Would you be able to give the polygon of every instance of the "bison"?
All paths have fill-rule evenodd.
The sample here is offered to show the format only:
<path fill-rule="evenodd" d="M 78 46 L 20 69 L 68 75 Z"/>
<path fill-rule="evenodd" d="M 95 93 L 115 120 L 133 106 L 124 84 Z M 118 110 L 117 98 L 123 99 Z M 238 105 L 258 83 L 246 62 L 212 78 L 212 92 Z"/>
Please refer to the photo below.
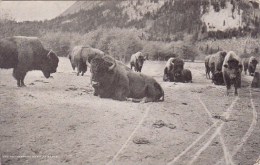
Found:
<path fill-rule="evenodd" d="M 184 61 L 182 59 L 178 58 L 174 58 L 171 62 L 172 66 L 171 66 L 170 70 L 168 70 L 169 81 L 174 82 L 172 81 L 177 82 L 182 82 L 182 74 L 184 67 Z"/>
<path fill-rule="evenodd" d="M 25 86 L 24 81 L 25 76 L 28 71 L 35 70 L 41 70 L 46 78 L 49 78 L 51 73 L 55 73 L 58 66 L 59 60 L 57 56 L 53 51 L 45 49 L 39 39 L 36 37 L 14 36 L 15 37 L 10 37 L 0 40 L 0 68 L 8 69 L 13 68 L 13 75 L 17 82 L 17 87 L 21 87 Z"/>
<path fill-rule="evenodd" d="M 127 100 L 130 98 L 134 101 L 150 102 L 163 101 L 164 99 L 164 92 L 162 88 L 156 80 L 151 77 L 147 76 L 143 74 L 134 72 L 129 68 L 123 64 L 111 58 L 111 57 L 106 56 L 101 58 L 94 58 L 91 62 L 92 81 L 94 81 L 93 86 L 95 89 L 95 95 L 99 95 L 102 98 L 110 98 L 122 101 Z"/>
<path fill-rule="evenodd" d="M 71 65 L 74 71 L 76 67 L 77 69 L 77 74 L 78 76 L 81 72 L 82 77 L 87 70 L 87 65 L 89 65 L 91 60 L 95 57 L 98 56 L 102 57 L 103 55 L 104 57 L 104 52 L 100 50 L 87 46 L 75 46 L 72 50 L 68 57 L 70 59 Z"/>
<path fill-rule="evenodd" d="M 130 63 L 130 68 L 132 69 L 134 66 L 134 70 L 137 72 L 141 72 L 143 66 L 144 60 L 145 62 L 145 58 L 142 53 L 143 52 L 138 52 L 136 53 L 131 56 Z"/>
<path fill-rule="evenodd" d="M 234 53 L 236 52 L 231 51 L 229 52 L 228 52 L 224 60 L 222 68 L 223 76 L 224 81 L 227 89 L 227 95 L 229 95 L 229 91 L 231 87 L 231 85 L 234 85 L 235 91 L 235 95 L 238 95 L 237 88 L 240 88 L 241 86 L 241 79 L 242 65 L 240 57 L 239 57 Z"/>
<path fill-rule="evenodd" d="M 205 57 L 205 66 L 206 78 L 209 78 L 210 80 L 210 69 L 209 62 L 211 55 L 209 55 Z"/>
<path fill-rule="evenodd" d="M 258 62 L 254 56 L 249 57 L 251 58 L 244 58 L 243 60 L 243 64 L 245 76 L 247 73 L 247 69 L 249 73 L 249 75 L 253 76 L 255 72 L 257 64 L 258 64 Z"/>

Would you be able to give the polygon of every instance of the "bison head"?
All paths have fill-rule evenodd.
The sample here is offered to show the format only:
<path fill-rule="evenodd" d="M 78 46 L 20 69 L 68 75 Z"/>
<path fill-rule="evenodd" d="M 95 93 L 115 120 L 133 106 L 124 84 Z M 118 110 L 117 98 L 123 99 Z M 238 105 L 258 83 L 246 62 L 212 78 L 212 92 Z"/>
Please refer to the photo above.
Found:
<path fill-rule="evenodd" d="M 141 70 L 144 62 L 145 61 L 145 57 L 143 55 L 139 55 L 141 56 L 138 56 L 137 61 L 136 61 L 139 68 L 139 70 Z"/>
<path fill-rule="evenodd" d="M 238 76 L 239 78 L 242 71 L 242 65 L 238 60 L 234 59 L 230 60 L 227 62 L 228 63 L 223 65 L 225 69 L 226 67 L 227 69 L 227 73 L 229 74 L 229 78 L 232 80 L 235 80 Z"/>
<path fill-rule="evenodd" d="M 223 72 L 221 71 L 216 71 L 212 76 L 212 82 L 216 85 L 224 85 Z"/>
<path fill-rule="evenodd" d="M 256 69 L 256 67 L 258 63 L 258 62 L 255 58 L 249 61 L 249 71 L 250 73 L 254 73 Z"/>
<path fill-rule="evenodd" d="M 43 73 L 46 78 L 49 78 L 51 73 L 55 73 L 58 66 L 59 59 L 58 58 L 56 54 L 55 54 L 51 49 L 47 55 L 46 61 L 47 62 L 43 63 L 42 70 Z"/>
<path fill-rule="evenodd" d="M 113 71 L 116 66 L 116 62 L 114 61 L 108 61 L 104 58 L 95 58 L 91 60 L 91 75 L 92 73 L 91 81 L 94 81 L 95 83 L 94 85 L 98 83 L 99 84 L 107 84 L 112 83 L 113 77 L 114 72 Z"/>
<path fill-rule="evenodd" d="M 174 81 L 183 81 L 181 80 L 182 78 L 182 73 L 184 66 L 184 62 L 183 60 L 179 58 L 176 58 L 171 61 L 172 64 L 170 72 L 170 77 L 173 76 Z"/>

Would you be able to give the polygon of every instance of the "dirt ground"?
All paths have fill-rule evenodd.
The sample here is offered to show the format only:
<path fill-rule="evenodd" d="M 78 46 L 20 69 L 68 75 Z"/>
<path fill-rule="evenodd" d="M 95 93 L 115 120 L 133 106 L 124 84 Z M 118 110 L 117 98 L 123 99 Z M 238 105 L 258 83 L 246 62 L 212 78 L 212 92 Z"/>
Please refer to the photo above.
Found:
<path fill-rule="evenodd" d="M 29 72 L 25 79 L 27 87 L 21 88 L 16 87 L 16 82 L 12 76 L 12 70 L 0 70 L 0 147 L 1 161 L 2 165 L 17 164 L 53 165 L 62 164 L 103 164 L 132 165 L 136 164 L 147 165 L 192 165 L 235 165 L 254 165 L 260 157 L 260 123 L 259 119 L 260 113 L 260 89 L 249 89 L 249 83 L 253 77 L 243 75 L 243 83 L 238 96 L 224 96 L 226 87 L 213 85 L 210 80 L 205 78 L 204 63 L 185 63 L 185 68 L 189 68 L 193 75 L 193 83 L 182 83 L 162 82 L 162 76 L 165 62 L 157 62 L 145 61 L 143 73 L 153 76 L 162 86 L 165 92 L 165 102 L 140 104 L 142 103 L 123 102 L 107 99 L 102 99 L 93 95 L 93 90 L 89 83 L 89 70 L 85 76 L 77 76 L 71 67 L 68 59 L 61 57 L 58 69 L 51 79 L 45 79 L 40 71 Z"/>

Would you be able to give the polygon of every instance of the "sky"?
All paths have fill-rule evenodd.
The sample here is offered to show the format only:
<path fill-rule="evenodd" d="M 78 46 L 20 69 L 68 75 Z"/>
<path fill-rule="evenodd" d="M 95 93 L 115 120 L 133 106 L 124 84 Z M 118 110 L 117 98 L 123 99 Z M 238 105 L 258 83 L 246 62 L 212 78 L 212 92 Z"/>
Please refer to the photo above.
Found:
<path fill-rule="evenodd" d="M 74 1 L 2 1 L 0 0 L 0 14 L 2 17 L 7 15 L 7 16 L 12 18 L 19 22 L 26 21 L 43 20 L 50 19 L 54 18 L 59 15 L 74 3 L 76 2 Z"/>

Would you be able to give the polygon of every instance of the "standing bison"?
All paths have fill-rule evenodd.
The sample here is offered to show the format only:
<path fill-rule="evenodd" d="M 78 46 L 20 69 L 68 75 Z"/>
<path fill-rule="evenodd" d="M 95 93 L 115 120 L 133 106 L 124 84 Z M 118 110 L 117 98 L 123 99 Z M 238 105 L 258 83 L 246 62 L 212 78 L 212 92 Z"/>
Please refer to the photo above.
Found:
<path fill-rule="evenodd" d="M 249 73 L 249 75 L 253 76 L 255 72 L 257 64 L 258 64 L 258 62 L 254 56 L 249 57 L 251 58 L 247 58 L 243 59 L 243 64 L 245 76 L 247 73 L 247 69 Z"/>
<path fill-rule="evenodd" d="M 73 69 L 77 68 L 77 74 L 78 76 L 81 72 L 82 77 L 87 70 L 87 65 L 89 65 L 91 60 L 96 57 L 98 56 L 100 57 L 104 56 L 104 52 L 100 50 L 87 46 L 75 46 L 72 50 L 68 57 L 70 59 L 71 65 Z"/>
<path fill-rule="evenodd" d="M 143 66 L 144 60 L 145 62 L 145 58 L 142 53 L 143 52 L 138 52 L 136 53 L 131 56 L 130 63 L 130 68 L 132 69 L 133 66 L 135 68 L 133 69 L 137 72 L 141 72 Z"/>
<path fill-rule="evenodd" d="M 222 69 L 224 81 L 227 89 L 227 95 L 229 95 L 229 91 L 231 87 L 231 85 L 234 85 L 235 91 L 235 95 L 238 95 L 237 88 L 240 88 L 241 86 L 241 79 L 242 65 L 240 57 L 238 57 L 233 51 L 229 51 L 224 60 L 223 66 Z"/>
<path fill-rule="evenodd" d="M 126 100 L 131 97 L 133 101 L 151 102 L 160 101 L 160 99 L 164 100 L 164 92 L 161 86 L 153 78 L 140 73 L 133 72 L 132 70 L 123 64 L 116 61 L 110 57 L 106 56 L 102 58 L 95 58 L 91 61 L 91 65 L 92 79 L 94 81 L 93 86 L 95 89 L 95 95 L 99 95 L 102 98 L 111 98 L 122 101 Z"/>
<path fill-rule="evenodd" d="M 209 55 L 205 57 L 205 66 L 206 78 L 209 78 L 210 80 L 210 69 L 209 62 L 211 55 Z"/>
<path fill-rule="evenodd" d="M 57 56 L 53 51 L 45 49 L 40 41 L 37 37 L 33 37 L 15 36 L 16 37 L 11 37 L 0 40 L 0 68 L 8 69 L 13 68 L 13 75 L 17 82 L 17 86 L 20 87 L 25 86 L 24 81 L 25 76 L 28 71 L 35 70 L 41 70 L 46 78 L 49 78 L 51 73 L 55 73 L 58 66 L 59 60 Z"/>

